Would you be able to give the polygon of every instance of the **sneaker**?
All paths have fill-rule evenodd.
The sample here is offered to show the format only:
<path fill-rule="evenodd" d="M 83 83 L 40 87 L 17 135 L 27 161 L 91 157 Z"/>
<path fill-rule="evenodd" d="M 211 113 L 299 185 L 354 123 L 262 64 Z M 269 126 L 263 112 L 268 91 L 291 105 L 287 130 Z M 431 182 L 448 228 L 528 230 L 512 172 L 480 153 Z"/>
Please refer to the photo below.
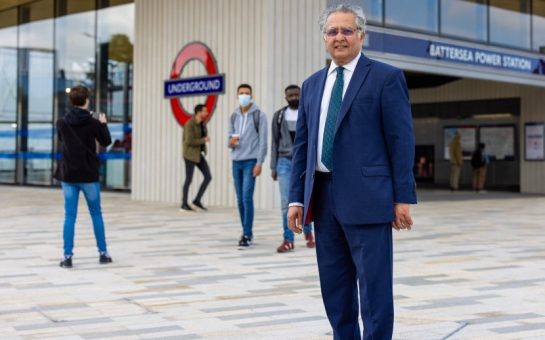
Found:
<path fill-rule="evenodd" d="M 277 252 L 279 253 L 283 253 L 288 252 L 294 249 L 294 244 L 293 242 L 288 240 L 284 240 L 277 248 Z"/>
<path fill-rule="evenodd" d="M 60 267 L 68 268 L 72 268 L 72 256 L 65 256 L 60 262 Z"/>
<path fill-rule="evenodd" d="M 239 247 L 250 247 L 252 242 L 251 238 L 247 237 L 243 235 L 239 241 Z"/>
<path fill-rule="evenodd" d="M 202 210 L 207 211 L 207 208 L 203 206 L 201 202 L 199 201 L 193 201 L 193 205 L 197 207 Z"/>
<path fill-rule="evenodd" d="M 195 210 L 193 209 L 187 204 L 182 204 L 180 210 L 180 211 L 184 212 L 182 211 L 188 211 L 192 212 Z"/>
<path fill-rule="evenodd" d="M 312 232 L 308 232 L 310 233 L 305 233 L 305 239 L 307 242 L 306 244 L 308 248 L 315 248 L 315 241 Z"/>
<path fill-rule="evenodd" d="M 106 252 L 101 252 L 99 258 L 99 263 L 101 264 L 105 264 L 112 263 L 112 259 L 110 255 Z"/>

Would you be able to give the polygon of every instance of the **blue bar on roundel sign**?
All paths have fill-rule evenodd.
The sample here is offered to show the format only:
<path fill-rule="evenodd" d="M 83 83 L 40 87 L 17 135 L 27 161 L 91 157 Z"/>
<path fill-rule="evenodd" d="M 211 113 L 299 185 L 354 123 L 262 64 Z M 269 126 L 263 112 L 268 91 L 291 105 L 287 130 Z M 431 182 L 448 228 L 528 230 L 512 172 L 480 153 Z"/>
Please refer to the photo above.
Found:
<path fill-rule="evenodd" d="M 204 95 L 224 93 L 225 90 L 224 77 L 223 73 L 217 75 L 170 80 L 164 81 L 164 97 L 166 98 L 187 96 Z"/>

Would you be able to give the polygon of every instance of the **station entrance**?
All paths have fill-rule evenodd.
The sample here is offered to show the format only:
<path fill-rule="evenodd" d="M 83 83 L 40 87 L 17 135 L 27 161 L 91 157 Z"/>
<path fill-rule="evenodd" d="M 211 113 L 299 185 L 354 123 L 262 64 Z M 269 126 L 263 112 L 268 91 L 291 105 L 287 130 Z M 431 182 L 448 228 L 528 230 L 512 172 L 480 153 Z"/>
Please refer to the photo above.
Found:
<path fill-rule="evenodd" d="M 419 187 L 449 188 L 450 168 L 449 146 L 456 132 L 460 133 L 464 160 L 460 177 L 460 190 L 471 190 L 473 170 L 470 161 L 473 152 L 481 142 L 486 145 L 485 151 L 489 158 L 485 186 L 485 190 L 520 191 L 520 162 L 524 157 L 523 150 L 520 146 L 522 105 L 520 93 L 525 86 L 489 81 L 405 71 L 405 75 L 410 92 L 416 146 L 415 155 L 414 174 Z"/>

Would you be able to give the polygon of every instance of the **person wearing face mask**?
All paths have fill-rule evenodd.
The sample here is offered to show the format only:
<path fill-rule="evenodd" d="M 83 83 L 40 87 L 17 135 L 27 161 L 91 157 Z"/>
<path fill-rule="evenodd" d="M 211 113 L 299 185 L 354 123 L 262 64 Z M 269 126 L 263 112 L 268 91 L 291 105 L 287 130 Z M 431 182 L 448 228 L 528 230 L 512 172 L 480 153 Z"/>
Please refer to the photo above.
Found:
<path fill-rule="evenodd" d="M 262 170 L 262 165 L 266 156 L 267 150 L 267 117 L 252 100 L 252 89 L 250 85 L 246 84 L 240 84 L 237 89 L 239 105 L 230 117 L 230 121 L 228 135 L 228 146 L 231 150 L 232 168 L 234 183 L 242 229 L 242 234 L 238 244 L 242 248 L 246 248 L 251 245 L 253 238 L 253 229 L 254 209 L 253 196 L 256 177 L 260 175 Z"/>
<path fill-rule="evenodd" d="M 288 228 L 287 221 L 288 200 L 292 153 L 298 114 L 300 87 L 296 85 L 290 85 L 285 88 L 285 98 L 288 105 L 275 112 L 273 118 L 271 126 L 272 133 L 271 144 L 271 159 L 270 166 L 272 171 L 271 175 L 274 181 L 278 180 L 280 192 L 281 200 L 283 231 L 283 241 L 277 248 L 277 252 L 282 253 L 288 252 L 294 249 L 294 233 Z M 315 244 L 311 224 L 304 225 L 304 233 L 307 247 L 314 248 Z"/>

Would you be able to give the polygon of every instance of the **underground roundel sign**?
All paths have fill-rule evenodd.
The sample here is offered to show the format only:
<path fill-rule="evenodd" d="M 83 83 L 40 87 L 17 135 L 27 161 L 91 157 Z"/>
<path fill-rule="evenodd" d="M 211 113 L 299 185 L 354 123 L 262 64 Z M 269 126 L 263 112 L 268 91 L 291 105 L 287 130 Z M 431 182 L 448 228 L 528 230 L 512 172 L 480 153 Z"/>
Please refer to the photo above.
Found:
<path fill-rule="evenodd" d="M 216 60 L 211 51 L 206 45 L 200 42 L 192 42 L 183 47 L 177 56 L 173 64 L 170 74 L 170 79 L 164 82 L 164 97 L 170 100 L 171 107 L 174 115 L 178 123 L 183 127 L 191 118 L 193 113 L 188 112 L 183 106 L 179 99 L 180 97 L 189 96 L 207 95 L 205 105 L 209 113 L 207 120 L 209 120 L 213 113 L 217 103 L 218 95 L 225 92 L 224 74 L 219 74 L 217 67 Z M 200 61 L 205 67 L 207 75 L 189 78 L 179 78 L 184 68 L 192 60 Z"/>

